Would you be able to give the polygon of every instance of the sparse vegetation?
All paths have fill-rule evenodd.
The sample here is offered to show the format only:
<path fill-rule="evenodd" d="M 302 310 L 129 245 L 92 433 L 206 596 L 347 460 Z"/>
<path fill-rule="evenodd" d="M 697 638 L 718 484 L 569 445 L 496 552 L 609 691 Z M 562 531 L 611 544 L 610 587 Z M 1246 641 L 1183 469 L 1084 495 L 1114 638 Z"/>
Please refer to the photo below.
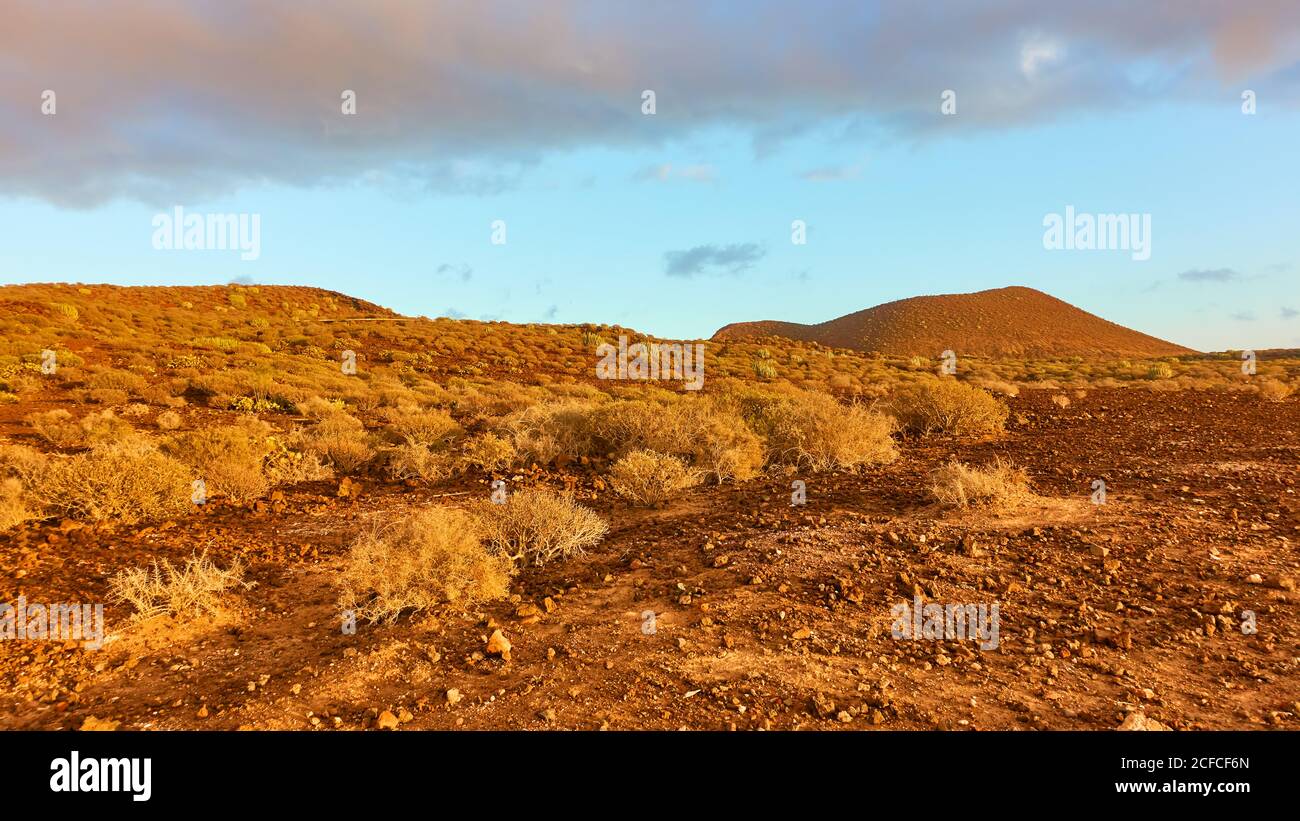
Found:
<path fill-rule="evenodd" d="M 1008 507 L 1031 497 L 1027 476 L 1023 469 L 1012 467 L 999 459 L 987 466 L 974 467 L 954 462 L 932 471 L 929 476 L 931 494 L 941 505 L 953 507 L 983 506 L 994 508 Z"/>
<path fill-rule="evenodd" d="M 549 491 L 528 489 L 511 493 L 504 505 L 481 500 L 476 504 L 474 511 L 493 550 L 507 556 L 520 567 L 537 566 L 577 555 L 598 543 L 608 530 L 606 522 L 590 510 L 577 504 L 570 495 L 553 493 Z"/>
<path fill-rule="evenodd" d="M 892 397 L 890 407 L 892 412 L 906 430 L 921 434 L 940 432 L 958 435 L 979 435 L 996 434 L 1003 431 L 1009 410 L 1005 404 L 977 387 L 952 379 L 926 378 L 901 389 Z"/>
<path fill-rule="evenodd" d="M 146 567 L 129 568 L 118 572 L 108 580 L 111 600 L 128 604 L 134 608 L 134 619 L 143 620 L 162 615 L 181 617 L 212 615 L 222 612 L 224 593 L 237 586 L 249 587 L 244 581 L 244 567 L 236 557 L 224 570 L 210 560 L 205 553 L 188 559 L 178 568 L 165 558 Z"/>
<path fill-rule="evenodd" d="M 505 555 L 490 550 L 483 544 L 479 522 L 464 512 L 450 508 L 433 507 L 362 534 L 352 543 L 339 582 L 341 590 L 339 605 L 345 611 L 353 611 L 359 619 L 394 622 L 401 613 L 419 611 L 447 603 L 464 607 L 505 597 L 515 565 Z"/>
<path fill-rule="evenodd" d="M 191 505 L 191 472 L 182 464 L 160 452 L 152 443 L 138 437 L 116 443 L 98 445 L 89 451 L 73 456 L 52 458 L 39 476 L 35 494 L 52 509 L 66 516 L 97 521 L 112 520 L 129 523 L 175 516 L 187 511 Z"/>
<path fill-rule="evenodd" d="M 700 483 L 700 476 L 682 459 L 641 449 L 625 455 L 614 463 L 610 472 L 610 486 L 621 496 L 637 504 L 656 505 Z"/>

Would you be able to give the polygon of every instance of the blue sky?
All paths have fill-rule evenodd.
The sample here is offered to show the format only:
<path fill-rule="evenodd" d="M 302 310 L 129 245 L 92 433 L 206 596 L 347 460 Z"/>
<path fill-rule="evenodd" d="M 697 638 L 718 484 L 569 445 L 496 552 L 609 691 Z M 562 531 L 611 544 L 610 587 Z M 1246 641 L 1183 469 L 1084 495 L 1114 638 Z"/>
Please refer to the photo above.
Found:
<path fill-rule="evenodd" d="M 656 77 L 656 59 L 682 72 L 672 37 L 628 59 L 610 56 L 610 44 L 642 25 L 607 7 L 555 4 L 557 50 L 495 64 L 482 45 L 511 39 L 510 31 L 465 31 L 477 48 L 457 61 L 420 66 L 429 45 L 418 38 L 354 56 L 351 77 L 312 90 L 279 65 L 261 65 L 259 90 L 246 100 L 161 53 L 165 81 L 152 77 L 147 46 L 135 71 L 91 48 L 72 68 L 28 47 L 14 59 L 27 83 L 0 83 L 0 114 L 15 124 L 8 159 L 0 159 L 0 282 L 71 281 L 128 284 L 218 284 L 234 280 L 327 287 L 411 314 L 547 322 L 607 322 L 670 337 L 706 337 L 727 322 L 763 319 L 818 322 L 892 299 L 1018 285 L 1041 289 L 1110 320 L 1198 349 L 1300 347 L 1298 55 L 1284 36 L 1250 49 L 1254 28 L 1229 18 L 1145 21 L 1192 29 L 1149 53 L 1089 18 L 964 22 L 1006 28 L 932 77 L 881 77 L 853 50 L 851 32 L 900 50 L 884 68 L 920 59 L 906 50 L 912 23 L 865 12 L 843 30 L 807 22 L 788 38 L 741 17 L 743 8 L 722 2 L 683 39 L 703 38 L 724 21 L 741 25 L 748 56 L 708 55 L 680 78 Z M 260 214 L 261 257 L 242 262 L 237 251 L 166 251 L 153 248 L 151 219 L 179 204 L 189 212 Z M 1126 250 L 1045 250 L 1043 218 L 1069 205 L 1079 212 L 1151 215 L 1151 259 L 1136 262 Z M 416 73 L 473 79 L 473 100 L 449 85 L 430 92 L 443 106 L 426 108 Z M 107 108 L 88 91 L 116 71 L 134 82 Z M 358 115 L 346 120 L 331 97 L 341 83 L 358 86 Z M 691 258 L 722 263 L 670 274 L 670 256 L 696 249 Z M 54 116 L 34 115 L 46 86 L 61 88 Z M 640 90 L 662 80 L 653 117 L 640 113 Z M 202 29 L 209 54 L 226 55 L 225 35 Z M 165 18 L 157 23 L 158 49 L 185 21 Z M 957 114 L 940 114 L 940 92 L 957 90 Z M 1258 92 L 1257 114 L 1241 113 L 1244 88 Z M 806 221 L 807 244 L 791 243 L 791 221 Z M 506 244 L 491 243 L 493 220 L 506 222 Z M 840 57 L 798 59 L 819 43 Z M 495 107 L 498 93 L 527 102 Z M 410 48 L 415 64 L 390 56 Z"/>

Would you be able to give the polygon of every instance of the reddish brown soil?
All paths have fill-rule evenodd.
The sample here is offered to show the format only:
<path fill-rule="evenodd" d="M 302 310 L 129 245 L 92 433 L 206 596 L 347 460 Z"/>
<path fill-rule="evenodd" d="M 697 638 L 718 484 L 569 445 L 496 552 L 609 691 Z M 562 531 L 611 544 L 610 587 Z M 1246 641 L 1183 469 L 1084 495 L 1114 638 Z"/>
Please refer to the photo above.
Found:
<path fill-rule="evenodd" d="M 335 483 L 300 486 L 257 510 L 213 507 L 182 520 L 146 527 L 32 527 L 0 537 L 0 601 L 104 601 L 109 573 L 159 556 L 180 560 L 201 548 L 220 561 L 242 556 L 254 583 L 222 619 L 132 626 L 121 606 L 108 607 L 111 638 L 101 650 L 11 640 L 0 642 L 0 728 L 78 728 L 91 716 L 130 728 L 364 728 L 387 709 L 407 728 L 944 728 L 1114 728 L 1135 711 L 1175 728 L 1300 728 L 1300 619 L 1288 581 L 1298 574 L 1300 423 L 1296 400 L 1270 404 L 1244 394 L 1094 390 L 1062 411 L 1038 391 L 1010 400 L 1015 421 L 1006 437 L 982 443 L 936 439 L 906 442 L 899 462 L 860 474 L 777 474 L 742 485 L 704 488 L 662 510 L 634 510 L 604 490 L 594 473 L 516 475 L 510 485 L 571 484 L 612 523 L 608 540 L 582 559 L 520 574 L 515 599 L 476 613 L 442 612 L 342 633 L 332 580 L 348 541 L 363 527 L 424 503 L 453 504 L 488 492 L 487 479 L 416 488 L 365 482 L 359 499 L 337 499 Z M 981 463 L 999 455 L 1027 468 L 1041 501 L 1000 514 L 944 514 L 926 501 L 925 473 L 953 456 Z M 892 639 L 890 608 L 916 590 L 933 602 L 1000 603 L 1000 647 L 984 652 L 971 642 Z M 481 655 L 496 625 L 514 645 L 510 661 Z M 1110 485 L 1107 505 L 1089 504 L 1090 482 L 1100 477 Z M 807 507 L 790 506 L 790 483 L 807 481 Z M 1242 634 L 1243 611 L 1254 611 L 1258 633 Z M 648 609 L 657 615 L 654 633 L 642 631 Z"/>
<path fill-rule="evenodd" d="M 887 355 L 936 357 L 944 350 L 952 350 L 960 356 L 1051 358 L 1108 356 L 1113 357 L 1151 357 L 1193 353 L 1188 349 L 1138 332 L 1100 318 L 1049 295 L 1030 288 L 1013 286 L 974 293 L 915 297 L 888 303 L 815 325 L 775 321 L 744 322 L 727 325 L 715 333 L 713 340 L 737 340 L 776 336 L 833 347 L 879 352 Z"/>

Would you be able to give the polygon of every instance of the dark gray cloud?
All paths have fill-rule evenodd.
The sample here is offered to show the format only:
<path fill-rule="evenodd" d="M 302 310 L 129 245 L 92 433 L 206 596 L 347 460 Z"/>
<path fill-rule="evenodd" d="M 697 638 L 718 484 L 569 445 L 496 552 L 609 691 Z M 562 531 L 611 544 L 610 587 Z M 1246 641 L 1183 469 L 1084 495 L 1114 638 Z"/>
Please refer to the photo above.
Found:
<path fill-rule="evenodd" d="M 1285 306 L 1280 309 L 1280 318 L 1289 320 L 1300 316 L 1300 311 Z"/>
<path fill-rule="evenodd" d="M 1231 318 L 1238 321 L 1247 322 L 1253 322 L 1258 320 L 1257 316 L 1254 312 L 1248 311 L 1243 311 L 1230 314 Z"/>
<path fill-rule="evenodd" d="M 1192 269 L 1178 274 L 1178 279 L 1188 282 L 1228 282 L 1242 279 L 1241 274 L 1230 268 L 1218 268 L 1216 269 Z"/>
<path fill-rule="evenodd" d="M 670 276 L 687 277 L 713 273 L 736 274 L 752 268 L 767 252 L 754 242 L 742 244 L 720 245 L 712 244 L 696 246 L 687 250 L 679 251 L 670 251 L 665 254 L 665 273 Z"/>
<path fill-rule="evenodd" d="M 399 179 L 437 193 L 490 194 L 507 191 L 549 153 L 595 146 L 652 148 L 720 125 L 746 129 L 760 154 L 812 128 L 832 125 L 847 136 L 919 136 L 1025 126 L 1076 113 L 1191 100 L 1233 101 L 1245 83 L 1276 108 L 1300 106 L 1300 4 L 1283 0 L 1050 3 L 1026 0 L 884 2 L 806 0 L 796 8 L 778 0 L 705 4 L 684 0 L 647 3 L 636 0 L 441 0 L 437 2 L 322 0 L 308 5 L 247 0 L 134 0 L 130 3 L 53 3 L 46 0 L 7 0 L 0 31 L 0 192 L 81 207 L 124 196 L 163 206 L 271 183 L 300 186 Z M 957 92 L 957 115 L 939 116 L 940 95 L 948 88 Z M 45 88 L 57 93 L 57 114 L 45 117 L 39 108 Z M 642 90 L 655 90 L 657 113 L 641 114 Z M 356 114 L 342 114 L 343 90 L 356 93 Z"/>

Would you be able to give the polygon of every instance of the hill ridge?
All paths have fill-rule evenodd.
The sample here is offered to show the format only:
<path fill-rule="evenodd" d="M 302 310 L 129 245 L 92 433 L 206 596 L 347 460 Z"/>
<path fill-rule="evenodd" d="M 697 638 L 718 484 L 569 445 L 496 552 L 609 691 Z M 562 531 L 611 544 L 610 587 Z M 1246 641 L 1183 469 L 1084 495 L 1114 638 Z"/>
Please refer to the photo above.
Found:
<path fill-rule="evenodd" d="M 731 323 L 722 327 L 710 338 L 715 341 L 748 340 L 772 336 L 867 352 L 908 356 L 934 356 L 947 349 L 962 355 L 997 357 L 1126 356 L 1146 357 L 1195 353 L 1192 349 L 1145 334 L 1097 316 L 1028 286 L 1010 286 L 969 293 L 914 296 L 881 304 L 814 325 L 773 320 Z"/>

